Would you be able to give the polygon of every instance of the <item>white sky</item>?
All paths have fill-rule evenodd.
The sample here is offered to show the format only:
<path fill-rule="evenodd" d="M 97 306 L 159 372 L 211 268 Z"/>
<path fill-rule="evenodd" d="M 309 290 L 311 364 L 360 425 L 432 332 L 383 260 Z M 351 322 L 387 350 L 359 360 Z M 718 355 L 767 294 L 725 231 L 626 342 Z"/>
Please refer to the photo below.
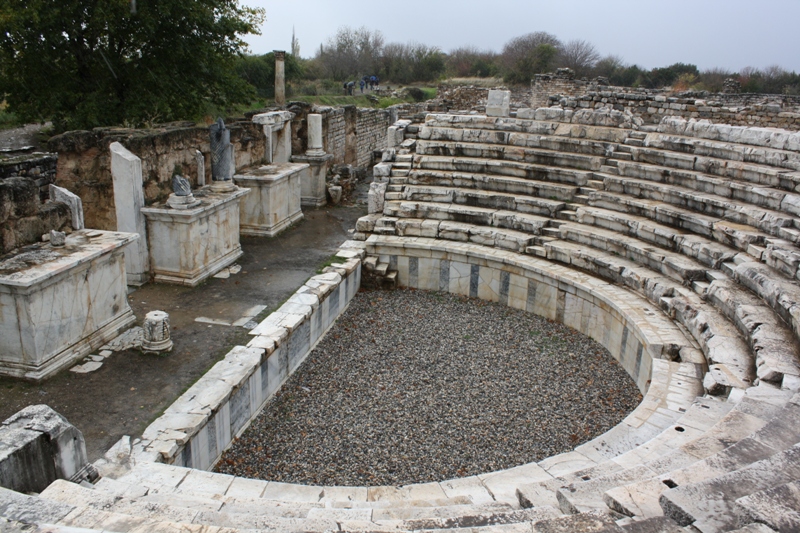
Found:
<path fill-rule="evenodd" d="M 777 64 L 788 70 L 800 71 L 800 0 L 428 0 L 241 0 L 241 4 L 266 8 L 266 19 L 261 35 L 248 37 L 252 53 L 261 54 L 277 49 L 289 50 L 293 25 L 301 48 L 301 57 L 311 57 L 323 42 L 342 25 L 380 30 L 388 42 L 421 42 L 447 51 L 467 44 L 499 52 L 509 39 L 534 31 L 544 31 L 554 34 L 562 40 L 584 39 L 594 44 L 601 55 L 620 55 L 625 62 L 647 68 L 667 66 L 675 62 L 694 63 L 701 69 L 717 67 L 738 71 L 747 66 L 762 68 Z"/>

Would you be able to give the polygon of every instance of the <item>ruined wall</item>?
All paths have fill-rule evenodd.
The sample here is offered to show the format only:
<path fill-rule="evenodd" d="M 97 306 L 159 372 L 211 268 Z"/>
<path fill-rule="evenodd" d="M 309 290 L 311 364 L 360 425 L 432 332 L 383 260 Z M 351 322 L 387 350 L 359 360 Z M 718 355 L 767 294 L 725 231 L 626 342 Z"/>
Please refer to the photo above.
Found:
<path fill-rule="evenodd" d="M 642 118 L 646 124 L 658 124 L 664 116 L 678 116 L 684 118 L 706 119 L 712 122 L 741 126 L 774 127 L 792 130 L 800 130 L 800 111 L 797 98 L 780 95 L 738 95 L 716 94 L 701 98 L 690 95 L 670 96 L 641 91 L 631 91 L 617 92 L 605 91 L 591 91 L 577 97 L 569 97 L 554 95 L 549 98 L 549 106 L 556 105 L 567 108 L 590 108 L 611 107 L 616 110 L 629 112 Z"/>
<path fill-rule="evenodd" d="M 356 125 L 357 145 L 356 164 L 359 168 L 368 166 L 372 164 L 372 153 L 376 150 L 384 150 L 387 146 L 387 130 L 390 125 L 390 112 L 380 109 L 359 109 L 357 114 Z"/>
<path fill-rule="evenodd" d="M 574 79 L 569 71 L 560 71 L 555 74 L 536 75 L 531 86 L 530 108 L 535 109 L 542 107 L 559 106 L 567 108 L 590 108 L 611 107 L 619 111 L 626 111 L 641 117 L 646 124 L 658 124 L 664 116 L 679 116 L 685 118 L 707 119 L 711 122 L 745 126 L 776 127 L 793 130 L 800 129 L 800 96 L 777 95 L 694 92 L 675 93 L 662 89 L 648 89 L 607 86 L 608 81 L 600 78 L 591 81 Z"/>
<path fill-rule="evenodd" d="M 3 160 L 0 160 L 0 181 L 12 177 L 27 177 L 33 179 L 39 190 L 39 197 L 42 202 L 46 201 L 49 197 L 49 185 L 55 182 L 56 176 L 57 158 L 57 154 L 44 154 L 39 153 L 27 155 L 19 156 Z"/>
<path fill-rule="evenodd" d="M 40 191 L 36 178 L 16 176 L 0 180 L 0 256 L 16 248 L 40 241 L 42 235 L 52 230 L 64 230 L 71 221 L 71 214 L 69 209 L 65 204 L 52 202 L 44 203 L 40 197 Z"/>
<path fill-rule="evenodd" d="M 307 108 L 293 103 L 290 110 L 296 114 L 293 124 L 293 154 L 302 154 L 307 147 L 306 130 L 306 118 L 309 113 L 317 113 L 322 115 L 323 147 L 326 152 L 335 155 L 331 165 L 351 165 L 363 169 L 372 163 L 372 151 L 386 148 L 386 135 L 390 122 L 391 111 L 382 109 L 360 108 L 353 106 L 336 107 L 318 106 Z"/>
<path fill-rule="evenodd" d="M 315 108 L 315 112 L 322 114 L 323 142 L 323 148 L 326 153 L 334 155 L 332 165 L 345 164 L 346 127 L 345 112 L 345 108 L 341 108 L 321 107 L 323 108 Z"/>
<path fill-rule="evenodd" d="M 50 149 L 58 152 L 57 184 L 80 196 L 84 205 L 86 227 L 107 230 L 116 230 L 116 220 L 110 164 L 109 145 L 116 140 L 141 159 L 146 203 L 150 204 L 165 199 L 171 192 L 171 178 L 176 168 L 191 182 L 193 187 L 197 187 L 197 164 L 195 156 L 197 150 L 204 154 L 206 183 L 210 183 L 211 173 L 209 135 L 207 127 L 198 127 L 191 123 L 176 123 L 148 130 L 139 130 L 116 128 L 97 128 L 93 130 L 68 132 L 52 138 L 49 143 Z M 263 161 L 265 156 L 266 140 L 261 127 L 249 121 L 230 121 L 227 125 L 231 131 L 231 141 L 235 148 L 237 170 Z"/>
<path fill-rule="evenodd" d="M 426 103 L 431 112 L 474 111 L 481 113 L 485 112 L 485 108 L 488 100 L 489 87 L 439 85 L 437 92 L 437 99 Z M 514 109 L 530 107 L 531 95 L 531 89 L 516 87 L 509 88 L 501 86 L 491 88 L 491 90 L 502 90 L 511 92 L 510 108 Z"/>

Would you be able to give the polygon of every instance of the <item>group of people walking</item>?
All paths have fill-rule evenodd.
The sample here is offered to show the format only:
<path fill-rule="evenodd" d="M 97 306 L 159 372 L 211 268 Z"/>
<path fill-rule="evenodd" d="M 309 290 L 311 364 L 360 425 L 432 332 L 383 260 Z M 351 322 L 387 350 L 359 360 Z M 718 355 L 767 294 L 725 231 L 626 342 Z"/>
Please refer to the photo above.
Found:
<path fill-rule="evenodd" d="M 358 81 L 360 92 L 364 94 L 364 89 L 367 88 L 370 90 L 374 90 L 378 88 L 379 82 L 379 78 L 373 75 L 371 76 L 365 76 Z M 344 82 L 343 87 L 346 95 L 352 96 L 354 93 L 356 81 L 350 81 L 348 82 Z"/>

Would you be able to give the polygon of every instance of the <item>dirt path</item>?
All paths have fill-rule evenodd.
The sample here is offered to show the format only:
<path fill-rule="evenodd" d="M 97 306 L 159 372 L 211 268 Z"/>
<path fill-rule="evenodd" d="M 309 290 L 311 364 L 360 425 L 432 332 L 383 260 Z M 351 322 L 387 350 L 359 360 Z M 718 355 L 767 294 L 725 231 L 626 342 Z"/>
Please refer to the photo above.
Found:
<path fill-rule="evenodd" d="M 129 294 L 129 302 L 140 324 L 146 312 L 157 309 L 169 312 L 175 348 L 168 356 L 143 355 L 133 350 L 115 353 L 106 359 L 99 370 L 86 375 L 66 371 L 39 385 L 0 377 L 0 421 L 28 405 L 45 403 L 63 415 L 84 433 L 90 460 L 95 460 L 124 435 L 138 436 L 170 404 L 233 346 L 248 342 L 247 330 L 241 327 L 213 325 L 194 321 L 199 316 L 233 323 L 255 305 L 266 305 L 269 310 L 275 309 L 326 261 L 349 236 L 348 230 L 355 227 L 356 219 L 366 213 L 365 205 L 354 207 L 339 207 L 305 210 L 305 220 L 274 239 L 243 238 L 241 242 L 245 253 L 238 263 L 243 270 L 227 279 L 211 279 L 193 289 L 160 284 L 149 284 Z"/>

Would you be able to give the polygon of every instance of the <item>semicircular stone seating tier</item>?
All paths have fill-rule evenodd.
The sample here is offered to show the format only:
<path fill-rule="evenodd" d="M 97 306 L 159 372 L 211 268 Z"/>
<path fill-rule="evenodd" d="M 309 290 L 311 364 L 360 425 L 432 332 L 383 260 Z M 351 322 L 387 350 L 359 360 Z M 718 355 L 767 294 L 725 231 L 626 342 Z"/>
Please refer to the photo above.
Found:
<path fill-rule="evenodd" d="M 356 242 L 364 271 L 400 286 L 447 291 L 499 302 L 562 322 L 602 343 L 627 371 L 644 395 L 642 403 L 618 426 L 569 452 L 506 470 L 458 479 L 396 487 L 316 487 L 247 479 L 138 459 L 129 449 L 112 449 L 105 459 L 115 465 L 92 487 L 57 480 L 37 497 L 0 491 L 0 513 L 9 529 L 34 506 L 43 531 L 226 531 L 421 531 L 425 530 L 641 532 L 800 531 L 800 354 L 798 350 L 800 326 L 800 193 L 800 134 L 778 130 L 732 127 L 667 117 L 652 130 L 635 129 L 613 111 L 520 110 L 515 118 L 430 114 L 414 139 L 394 154 L 382 211 L 358 220 Z"/>

